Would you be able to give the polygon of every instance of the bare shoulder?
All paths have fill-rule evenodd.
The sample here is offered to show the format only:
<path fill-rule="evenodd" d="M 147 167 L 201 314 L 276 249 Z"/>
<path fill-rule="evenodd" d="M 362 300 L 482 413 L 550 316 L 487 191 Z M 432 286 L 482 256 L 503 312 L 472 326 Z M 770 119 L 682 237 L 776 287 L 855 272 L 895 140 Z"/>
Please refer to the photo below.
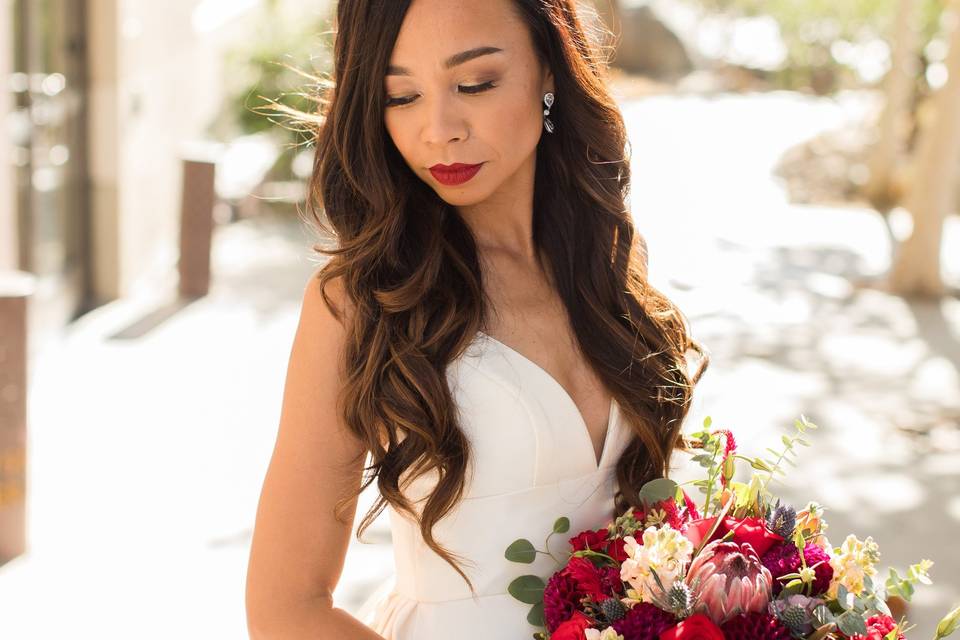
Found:
<path fill-rule="evenodd" d="M 339 405 L 344 377 L 342 355 L 347 333 L 344 322 L 348 320 L 351 307 L 341 280 L 329 279 L 321 290 L 320 270 L 310 275 L 304 289 L 300 314 L 289 355 L 276 439 L 258 503 L 247 576 L 247 612 L 250 628 L 280 630 L 285 623 L 282 613 L 321 601 L 331 607 L 333 591 L 339 580 L 352 529 L 366 448 L 345 425 Z M 337 516 L 337 507 L 347 499 L 347 508 Z M 340 319 L 335 313 L 337 307 L 342 310 Z"/>

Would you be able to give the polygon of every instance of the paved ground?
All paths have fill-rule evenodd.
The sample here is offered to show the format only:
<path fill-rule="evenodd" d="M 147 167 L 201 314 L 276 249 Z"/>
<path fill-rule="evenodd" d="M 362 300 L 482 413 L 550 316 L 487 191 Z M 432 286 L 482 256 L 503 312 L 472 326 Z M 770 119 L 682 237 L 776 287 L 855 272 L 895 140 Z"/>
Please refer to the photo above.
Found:
<path fill-rule="evenodd" d="M 923 557 L 933 557 L 935 586 L 921 588 L 914 602 L 915 638 L 931 637 L 938 616 L 960 599 L 960 554 L 953 547 L 960 529 L 960 300 L 914 304 L 858 284 L 886 269 L 889 246 L 879 218 L 868 211 L 790 206 L 769 170 L 785 148 L 826 128 L 841 126 L 866 108 L 861 99 L 823 100 L 778 93 L 752 96 L 662 96 L 624 103 L 635 157 L 632 211 L 650 246 L 652 281 L 678 302 L 713 356 L 687 425 L 691 431 L 709 414 L 717 425 L 735 429 L 744 452 L 763 452 L 803 413 L 822 426 L 803 458 L 807 475 L 790 477 L 782 492 L 797 505 L 810 498 L 828 505 L 831 540 L 838 545 L 847 533 L 872 534 L 882 547 L 883 563 L 903 568 Z M 311 270 L 309 238 L 298 226 L 261 219 L 221 227 L 215 239 L 215 286 L 209 297 L 181 308 L 162 293 L 143 295 L 103 307 L 74 325 L 60 343 L 47 346 L 33 362 L 30 404 L 30 553 L 0 568 L 0 637 L 20 640 L 57 637 L 138 638 L 244 638 L 243 585 L 253 514 L 277 425 L 285 366 L 297 318 L 300 292 Z M 336 597 L 351 612 L 392 571 L 388 531 L 384 517 L 351 551 Z M 951 219 L 947 237 L 948 276 L 960 283 L 960 225 Z"/>

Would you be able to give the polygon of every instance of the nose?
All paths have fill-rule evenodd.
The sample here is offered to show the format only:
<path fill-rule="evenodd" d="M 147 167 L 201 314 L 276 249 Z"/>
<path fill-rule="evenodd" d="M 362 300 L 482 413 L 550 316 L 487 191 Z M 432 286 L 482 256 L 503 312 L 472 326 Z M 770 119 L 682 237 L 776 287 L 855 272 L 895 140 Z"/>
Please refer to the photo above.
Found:
<path fill-rule="evenodd" d="M 450 142 L 461 141 L 467 136 L 467 124 L 456 99 L 445 95 L 428 101 L 427 108 L 423 110 L 425 121 L 423 125 L 421 135 L 423 142 L 429 145 L 441 146 Z"/>

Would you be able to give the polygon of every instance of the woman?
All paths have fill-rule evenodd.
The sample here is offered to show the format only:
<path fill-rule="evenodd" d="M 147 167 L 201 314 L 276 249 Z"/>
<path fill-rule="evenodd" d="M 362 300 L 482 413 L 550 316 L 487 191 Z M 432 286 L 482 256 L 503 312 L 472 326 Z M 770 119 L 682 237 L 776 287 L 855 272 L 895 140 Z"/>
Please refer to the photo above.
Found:
<path fill-rule="evenodd" d="M 708 362 L 702 348 L 687 335 L 683 314 L 645 281 L 645 248 L 624 205 L 630 176 L 623 119 L 603 82 L 604 64 L 588 39 L 571 0 L 339 0 L 331 91 L 321 103 L 311 195 L 317 223 L 337 240 L 320 252 L 333 256 L 307 284 L 287 374 L 279 431 L 257 512 L 247 580 L 248 621 L 253 638 L 440 639 L 530 638 L 527 608 L 507 593 L 508 582 L 523 572 L 548 576 L 556 567 L 547 553 L 523 568 L 504 559 L 504 549 L 517 538 L 543 539 L 556 516 L 569 516 L 572 531 L 598 526 L 638 500 L 645 481 L 667 473 L 672 450 L 685 444 L 680 432 L 694 385 Z M 389 510 L 396 563 L 396 580 L 372 595 L 361 620 L 332 605 L 332 594 L 340 578 L 359 492 L 375 480 L 381 494 L 356 531 L 358 537 L 385 507 Z M 688 375 L 685 354 L 691 347 L 703 356 L 695 376 Z M 555 535 L 550 550 L 561 553 L 566 540 Z"/>

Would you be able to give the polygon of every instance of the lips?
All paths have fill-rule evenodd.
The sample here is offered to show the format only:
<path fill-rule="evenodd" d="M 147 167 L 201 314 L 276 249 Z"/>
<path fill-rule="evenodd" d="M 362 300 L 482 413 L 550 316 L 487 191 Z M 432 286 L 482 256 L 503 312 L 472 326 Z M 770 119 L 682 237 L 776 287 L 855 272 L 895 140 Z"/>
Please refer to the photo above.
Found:
<path fill-rule="evenodd" d="M 465 183 L 473 177 L 479 170 L 483 163 L 475 164 L 470 164 L 456 163 L 451 165 L 435 164 L 428 169 L 437 181 L 445 185 L 457 185 Z"/>

